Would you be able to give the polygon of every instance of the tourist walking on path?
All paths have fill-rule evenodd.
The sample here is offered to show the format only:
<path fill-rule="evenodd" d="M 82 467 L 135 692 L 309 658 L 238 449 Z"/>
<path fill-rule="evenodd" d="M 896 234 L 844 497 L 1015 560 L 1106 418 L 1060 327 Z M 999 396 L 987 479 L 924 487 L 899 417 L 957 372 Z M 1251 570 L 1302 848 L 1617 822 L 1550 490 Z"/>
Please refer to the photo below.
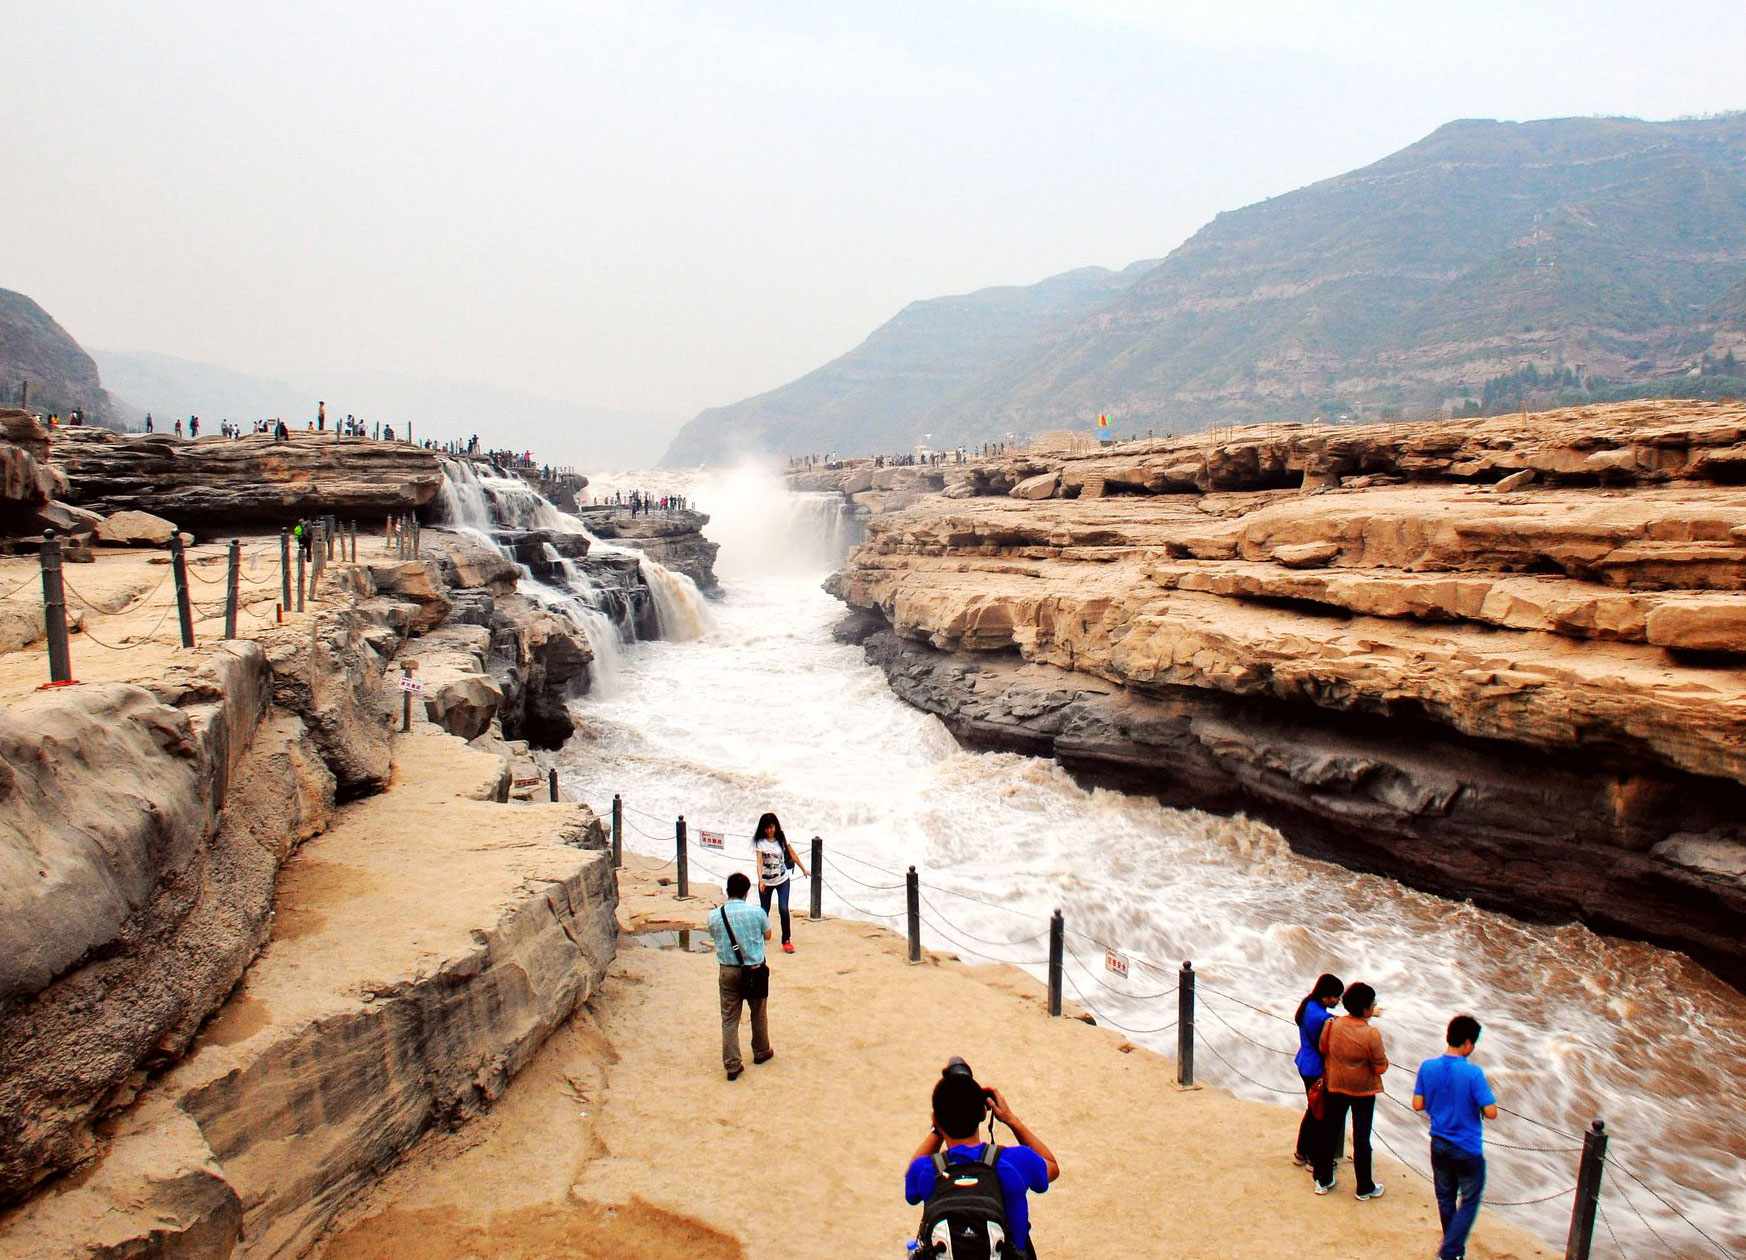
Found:
<path fill-rule="evenodd" d="M 742 1004 L 749 1006 L 754 1063 L 764 1063 L 774 1056 L 768 1036 L 767 1011 L 769 973 L 765 959 L 765 942 L 772 936 L 767 912 L 751 907 L 745 899 L 750 889 L 750 878 L 740 871 L 732 873 L 726 883 L 727 902 L 711 911 L 706 921 L 717 952 L 723 1064 L 729 1082 L 738 1079 L 743 1069 L 738 1036 Z"/>
<path fill-rule="evenodd" d="M 1437 1260 L 1464 1260 L 1466 1241 L 1480 1206 L 1486 1170 L 1483 1154 L 1483 1121 L 1497 1119 L 1497 1101 L 1481 1068 L 1469 1061 L 1482 1028 L 1475 1017 L 1456 1015 L 1447 1026 L 1445 1054 L 1419 1065 L 1412 1102 L 1413 1110 L 1429 1113 L 1433 1180 L 1443 1234 Z"/>
<path fill-rule="evenodd" d="M 1383 1091 L 1382 1077 L 1389 1065 L 1380 1031 L 1369 1022 L 1381 1014 L 1372 985 L 1357 982 L 1345 990 L 1342 1002 L 1349 1014 L 1328 1020 L 1322 1028 L 1318 1047 L 1323 1058 L 1326 1087 L 1325 1112 L 1314 1168 L 1315 1194 L 1324 1195 L 1334 1188 L 1333 1161 L 1343 1141 L 1347 1112 L 1352 1116 L 1352 1155 L 1358 1200 L 1381 1197 L 1384 1188 L 1373 1180 L 1371 1134 L 1377 1095 Z"/>
<path fill-rule="evenodd" d="M 782 933 L 781 942 L 784 953 L 794 953 L 791 935 L 790 896 L 793 869 L 798 868 L 802 875 L 808 875 L 785 836 L 775 813 L 767 812 L 760 817 L 754 833 L 754 846 L 759 868 L 759 892 L 761 908 L 768 914 L 773 896 L 778 900 Z"/>
<path fill-rule="evenodd" d="M 1293 1160 L 1298 1167 L 1310 1166 L 1314 1160 L 1321 1121 L 1325 1112 L 1325 1094 L 1315 1087 L 1324 1077 L 1324 1062 L 1319 1048 L 1322 1028 L 1333 1017 L 1332 1010 L 1344 991 L 1344 984 L 1335 976 L 1325 973 L 1318 978 L 1309 994 L 1301 1001 L 1294 1017 L 1300 1036 L 1300 1046 L 1294 1060 L 1309 1099 L 1299 1128 Z"/>

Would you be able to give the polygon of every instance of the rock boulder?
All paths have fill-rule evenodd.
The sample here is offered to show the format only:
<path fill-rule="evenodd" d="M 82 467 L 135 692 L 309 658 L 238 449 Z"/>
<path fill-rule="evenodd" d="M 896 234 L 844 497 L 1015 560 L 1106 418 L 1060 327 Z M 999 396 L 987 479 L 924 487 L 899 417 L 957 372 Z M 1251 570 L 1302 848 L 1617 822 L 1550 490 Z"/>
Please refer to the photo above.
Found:
<path fill-rule="evenodd" d="M 106 516 L 94 527 L 98 542 L 119 546 L 166 546 L 175 535 L 177 527 L 174 523 L 147 512 L 135 510 L 126 510 Z"/>

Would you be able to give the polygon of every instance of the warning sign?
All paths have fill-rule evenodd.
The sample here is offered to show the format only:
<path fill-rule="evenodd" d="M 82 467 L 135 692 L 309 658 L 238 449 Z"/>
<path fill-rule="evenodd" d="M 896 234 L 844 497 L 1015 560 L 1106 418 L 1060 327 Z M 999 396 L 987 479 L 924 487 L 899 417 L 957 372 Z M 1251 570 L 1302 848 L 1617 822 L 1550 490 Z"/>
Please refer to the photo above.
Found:
<path fill-rule="evenodd" d="M 423 690 L 423 681 L 404 674 L 398 681 L 399 689 L 406 693 L 421 694 Z"/>
<path fill-rule="evenodd" d="M 701 830 L 698 833 L 698 842 L 701 847 L 719 850 L 724 849 L 724 834 Z"/>
<path fill-rule="evenodd" d="M 1128 978 L 1129 970 L 1129 960 L 1127 956 L 1111 949 L 1106 949 L 1105 964 L 1106 970 L 1124 979 Z"/>

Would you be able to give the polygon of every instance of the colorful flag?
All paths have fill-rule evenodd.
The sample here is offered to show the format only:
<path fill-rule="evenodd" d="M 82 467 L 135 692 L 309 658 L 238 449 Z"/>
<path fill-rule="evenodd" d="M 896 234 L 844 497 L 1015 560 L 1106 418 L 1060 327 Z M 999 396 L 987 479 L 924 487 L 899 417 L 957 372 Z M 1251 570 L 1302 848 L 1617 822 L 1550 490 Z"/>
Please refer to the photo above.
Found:
<path fill-rule="evenodd" d="M 1106 430 L 1109 428 L 1109 423 L 1107 415 L 1100 415 L 1098 422 L 1098 428 Z"/>

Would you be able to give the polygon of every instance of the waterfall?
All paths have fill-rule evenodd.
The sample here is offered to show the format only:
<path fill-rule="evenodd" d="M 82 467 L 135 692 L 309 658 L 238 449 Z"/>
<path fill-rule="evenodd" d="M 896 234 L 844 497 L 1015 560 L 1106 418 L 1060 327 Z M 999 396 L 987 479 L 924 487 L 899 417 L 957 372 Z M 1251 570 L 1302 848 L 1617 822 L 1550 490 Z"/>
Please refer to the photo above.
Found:
<path fill-rule="evenodd" d="M 566 618 L 584 635 L 595 655 L 594 681 L 609 688 L 622 669 L 622 643 L 640 637 L 634 601 L 603 572 L 599 578 L 589 571 L 591 567 L 620 573 L 633 566 L 648 592 L 658 638 L 676 640 L 694 639 L 709 630 L 713 620 L 695 583 L 642 553 L 593 536 L 579 520 L 559 510 L 518 476 L 500 474 L 467 459 L 445 459 L 434 512 L 439 523 L 495 549 L 519 569 L 522 594 Z M 565 538 L 576 540 L 586 560 L 568 556 L 559 544 Z M 537 557 L 542 571 L 537 574 L 529 560 Z"/>

